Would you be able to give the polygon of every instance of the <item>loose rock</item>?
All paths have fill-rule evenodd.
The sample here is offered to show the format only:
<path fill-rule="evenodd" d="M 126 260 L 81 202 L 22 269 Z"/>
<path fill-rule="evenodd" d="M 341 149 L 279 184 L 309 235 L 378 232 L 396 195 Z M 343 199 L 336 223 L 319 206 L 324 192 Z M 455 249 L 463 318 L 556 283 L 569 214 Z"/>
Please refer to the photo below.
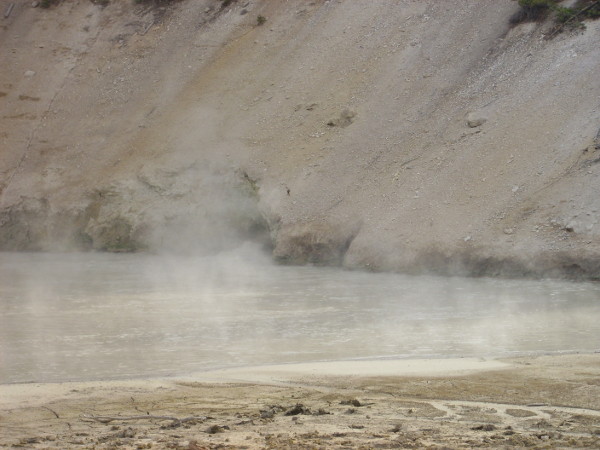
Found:
<path fill-rule="evenodd" d="M 466 122 L 467 120 L 467 125 L 472 128 L 478 127 L 482 125 L 487 121 L 486 117 L 480 114 L 473 112 L 472 112 L 467 115 Z"/>
<path fill-rule="evenodd" d="M 285 416 L 293 416 L 301 414 L 304 415 L 310 415 L 312 414 L 309 408 L 306 407 L 302 404 L 296 404 L 296 405 L 285 413 Z"/>

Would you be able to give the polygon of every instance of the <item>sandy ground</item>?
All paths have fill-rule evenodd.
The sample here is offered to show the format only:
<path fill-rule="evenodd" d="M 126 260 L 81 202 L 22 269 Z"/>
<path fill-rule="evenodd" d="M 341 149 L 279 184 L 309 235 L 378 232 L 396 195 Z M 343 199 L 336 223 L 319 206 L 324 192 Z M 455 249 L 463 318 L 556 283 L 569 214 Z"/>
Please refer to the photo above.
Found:
<path fill-rule="evenodd" d="M 218 448 L 388 448 L 559 447 L 600 448 L 600 354 L 577 355 L 524 357 L 507 360 L 463 359 L 325 363 L 237 369 L 203 373 L 185 378 L 77 383 L 0 385 L 0 448 L 164 448 L 187 449 Z"/>

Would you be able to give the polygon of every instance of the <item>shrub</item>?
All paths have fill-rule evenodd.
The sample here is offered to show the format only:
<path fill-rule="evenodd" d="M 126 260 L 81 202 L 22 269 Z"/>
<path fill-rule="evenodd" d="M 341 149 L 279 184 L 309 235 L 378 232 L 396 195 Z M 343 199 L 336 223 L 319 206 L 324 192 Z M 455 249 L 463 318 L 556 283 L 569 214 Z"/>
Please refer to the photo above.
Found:
<path fill-rule="evenodd" d="M 557 30 L 559 31 L 564 27 L 571 29 L 584 29 L 585 25 L 582 21 L 587 19 L 594 20 L 600 18 L 600 1 L 596 0 L 579 0 L 571 7 L 556 6 L 554 9 L 555 13 L 555 20 L 559 25 Z"/>
<path fill-rule="evenodd" d="M 540 21 L 546 18 L 550 13 L 554 13 L 555 22 L 559 24 L 557 29 L 562 29 L 566 24 L 570 28 L 584 28 L 582 20 L 600 18 L 600 1 L 596 0 L 579 0 L 571 7 L 559 6 L 560 0 L 517 0 L 521 8 L 509 21 L 514 24 L 531 21 Z"/>
<path fill-rule="evenodd" d="M 521 10 L 516 13 L 511 19 L 511 23 L 518 23 L 532 21 L 538 21 L 544 19 L 548 14 L 556 5 L 556 0 L 518 0 L 518 4 L 521 6 Z"/>
<path fill-rule="evenodd" d="M 577 12 L 575 9 L 568 7 L 557 7 L 555 11 L 556 11 L 556 21 L 559 23 L 563 23 L 563 24 L 570 20 L 575 16 Z"/>
<path fill-rule="evenodd" d="M 596 19 L 600 18 L 600 2 L 593 0 L 580 0 L 576 2 L 574 7 L 578 10 L 582 12 L 581 16 L 585 19 L 585 18 L 590 19 Z"/>

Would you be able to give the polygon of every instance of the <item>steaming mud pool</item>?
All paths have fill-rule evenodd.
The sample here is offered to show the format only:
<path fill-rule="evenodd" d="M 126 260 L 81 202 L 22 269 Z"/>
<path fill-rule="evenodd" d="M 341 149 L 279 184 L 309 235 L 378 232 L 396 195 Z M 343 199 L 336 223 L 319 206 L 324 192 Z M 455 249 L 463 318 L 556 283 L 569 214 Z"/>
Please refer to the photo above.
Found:
<path fill-rule="evenodd" d="M 275 266 L 266 258 L 248 249 L 209 258 L 119 254 L 40 254 L 0 253 L 0 383 L 67 381 L 178 375 L 218 368 L 281 363 L 359 359 L 489 356 L 600 351 L 600 284 L 557 281 L 474 279 L 363 273 L 331 268 Z"/>

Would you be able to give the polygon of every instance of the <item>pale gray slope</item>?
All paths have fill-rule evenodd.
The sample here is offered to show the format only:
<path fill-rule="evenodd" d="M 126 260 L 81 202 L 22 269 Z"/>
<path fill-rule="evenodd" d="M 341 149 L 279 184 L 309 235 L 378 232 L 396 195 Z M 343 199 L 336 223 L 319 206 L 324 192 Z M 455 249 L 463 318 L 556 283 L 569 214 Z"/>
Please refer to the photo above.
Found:
<path fill-rule="evenodd" d="M 499 275 L 559 275 L 600 278 L 600 152 L 597 137 L 600 119 L 600 22 L 588 22 L 586 31 L 547 37 L 551 24 L 522 24 L 510 29 L 509 19 L 519 6 L 511 0 L 465 1 L 237 1 L 222 9 L 221 1 L 182 1 L 166 12 L 119 1 L 103 9 L 86 1 L 66 1 L 52 10 L 33 9 L 21 1 L 0 32 L 3 63 L 0 73 L 0 115 L 2 196 L 0 234 L 3 249 L 105 248 L 115 250 L 140 248 L 188 250 L 214 249 L 268 229 L 277 260 L 324 263 L 375 269 Z M 263 26 L 256 25 L 259 14 L 268 19 Z"/>

